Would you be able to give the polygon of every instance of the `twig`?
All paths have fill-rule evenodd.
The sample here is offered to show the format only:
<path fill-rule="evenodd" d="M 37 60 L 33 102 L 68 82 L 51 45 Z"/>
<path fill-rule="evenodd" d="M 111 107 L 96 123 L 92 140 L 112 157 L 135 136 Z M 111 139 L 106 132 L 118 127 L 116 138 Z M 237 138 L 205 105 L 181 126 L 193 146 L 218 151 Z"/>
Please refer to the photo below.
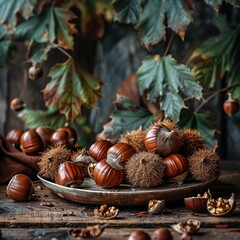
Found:
<path fill-rule="evenodd" d="M 164 52 L 163 56 L 166 56 L 168 52 L 173 39 L 174 34 L 173 30 L 171 34 L 171 35 L 166 48 Z"/>
<path fill-rule="evenodd" d="M 71 59 L 72 57 L 67 51 L 58 45 L 56 44 L 54 44 L 54 48 L 55 47 L 60 51 L 66 56 Z"/>
<path fill-rule="evenodd" d="M 207 98 L 195 109 L 194 113 L 197 113 L 203 106 L 204 105 L 208 102 L 213 98 L 219 94 L 223 92 L 228 90 L 237 86 L 240 86 L 240 84 L 236 84 L 226 87 L 220 89 L 214 92 Z"/>

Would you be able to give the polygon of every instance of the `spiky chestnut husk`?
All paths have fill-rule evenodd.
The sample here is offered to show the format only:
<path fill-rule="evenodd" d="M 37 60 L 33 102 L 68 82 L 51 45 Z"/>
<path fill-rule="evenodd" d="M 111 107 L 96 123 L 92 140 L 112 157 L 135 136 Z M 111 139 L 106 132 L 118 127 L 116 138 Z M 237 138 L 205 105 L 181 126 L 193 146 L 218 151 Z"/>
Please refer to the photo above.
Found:
<path fill-rule="evenodd" d="M 157 154 L 149 152 L 143 151 L 145 152 L 140 152 L 133 155 L 127 162 L 125 168 L 128 181 L 135 187 L 145 188 L 149 188 L 157 186 L 162 183 L 162 181 L 164 174 L 164 170 L 165 168 L 162 161 L 161 157 Z"/>
<path fill-rule="evenodd" d="M 204 139 L 202 135 L 198 130 L 194 129 L 184 129 L 181 133 L 182 138 L 183 142 L 183 146 L 181 148 L 181 154 L 187 157 L 191 156 L 194 152 L 205 147 L 204 140 Z"/>
<path fill-rule="evenodd" d="M 164 157 L 174 153 L 178 153 L 183 143 L 182 140 L 181 135 L 179 131 L 175 131 L 168 128 L 164 125 L 162 124 L 158 124 L 160 125 L 153 125 L 147 132 L 145 138 L 145 146 L 148 151 L 158 153 L 162 156 Z"/>
<path fill-rule="evenodd" d="M 132 146 L 136 151 L 137 152 L 144 151 L 146 150 L 145 146 L 144 139 L 146 135 L 146 131 L 142 130 L 143 129 L 140 129 L 131 131 L 125 133 L 120 136 L 119 141 L 121 143 L 126 143 Z"/>
<path fill-rule="evenodd" d="M 71 155 L 72 153 L 70 149 L 66 148 L 66 146 L 62 146 L 58 145 L 59 146 L 51 146 L 43 152 L 38 163 L 40 169 L 39 173 L 44 177 L 48 179 L 55 180 L 56 175 L 59 167 L 61 163 L 72 160 L 71 159 Z"/>
<path fill-rule="evenodd" d="M 220 174 L 220 163 L 219 165 L 220 160 L 220 156 L 211 149 L 207 148 L 203 148 L 205 149 L 200 149 L 196 151 L 193 155 L 189 157 L 189 169 L 194 179 L 202 181 L 202 182 L 210 180 L 216 178 L 218 178 Z"/>
<path fill-rule="evenodd" d="M 178 131 L 179 129 L 177 123 L 172 120 L 168 118 L 164 118 L 166 119 L 161 120 L 163 119 L 159 119 L 153 122 L 152 125 L 152 126 L 156 125 L 160 125 L 161 124 L 165 126 L 169 129 L 173 131 Z"/>

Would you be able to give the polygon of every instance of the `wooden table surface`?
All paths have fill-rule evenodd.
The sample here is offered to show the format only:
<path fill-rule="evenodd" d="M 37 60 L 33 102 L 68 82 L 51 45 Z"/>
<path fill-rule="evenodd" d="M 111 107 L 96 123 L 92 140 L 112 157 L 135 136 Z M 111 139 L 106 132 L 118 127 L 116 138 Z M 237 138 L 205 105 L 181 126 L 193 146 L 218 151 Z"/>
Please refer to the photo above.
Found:
<path fill-rule="evenodd" d="M 53 194 L 38 181 L 34 182 L 35 190 L 38 198 L 25 202 L 15 202 L 6 196 L 6 186 L 0 186 L 0 226 L 2 239 L 69 239 L 68 234 L 68 230 L 74 228 L 85 228 L 83 227 L 99 224 L 108 223 L 109 225 L 98 239 L 127 239 L 133 230 L 141 229 L 147 232 L 151 235 L 156 228 L 164 227 L 168 228 L 175 239 L 180 239 L 181 235 L 172 230 L 171 225 L 183 221 L 190 219 L 196 219 L 201 221 L 201 228 L 198 234 L 191 236 L 195 239 L 240 239 L 240 209 L 239 205 L 240 189 L 240 162 L 223 161 L 221 176 L 218 180 L 210 189 L 214 197 L 221 197 L 229 198 L 232 192 L 236 192 L 237 202 L 236 210 L 231 215 L 224 217 L 214 217 L 206 213 L 202 214 L 194 214 L 184 206 L 183 201 L 176 202 L 167 204 L 168 211 L 158 215 L 152 215 L 147 212 L 147 206 L 137 207 L 118 207 L 120 212 L 117 218 L 106 220 L 99 219 L 94 216 L 93 211 L 96 206 L 76 203 L 61 198 Z M 42 203 L 50 203 L 49 206 L 42 205 Z"/>

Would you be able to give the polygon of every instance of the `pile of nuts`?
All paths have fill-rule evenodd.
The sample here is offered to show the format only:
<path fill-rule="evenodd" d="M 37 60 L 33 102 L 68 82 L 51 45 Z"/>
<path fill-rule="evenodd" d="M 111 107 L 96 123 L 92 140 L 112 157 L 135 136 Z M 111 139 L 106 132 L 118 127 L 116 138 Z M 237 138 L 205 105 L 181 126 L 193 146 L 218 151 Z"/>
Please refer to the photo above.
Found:
<path fill-rule="evenodd" d="M 224 199 L 220 197 L 217 199 L 209 199 L 207 208 L 210 213 L 213 214 L 222 214 L 230 210 L 230 206 L 231 207 L 228 199 Z"/>
<path fill-rule="evenodd" d="M 208 191 L 205 191 L 203 195 L 199 194 L 198 193 L 197 197 L 202 198 L 210 198 L 211 196 L 209 189 Z"/>
<path fill-rule="evenodd" d="M 105 204 L 103 204 L 103 206 L 102 204 L 98 210 L 98 208 L 94 209 L 94 215 L 101 218 L 108 219 L 114 218 L 118 215 L 119 211 L 119 209 L 118 209 L 114 206 L 109 207 Z"/>
<path fill-rule="evenodd" d="M 185 222 L 180 222 L 176 224 L 172 225 L 172 228 L 176 231 L 180 233 L 186 232 L 187 233 L 191 233 L 189 234 L 195 233 L 199 231 L 201 226 L 201 222 L 197 220 L 191 219 L 190 219 Z"/>

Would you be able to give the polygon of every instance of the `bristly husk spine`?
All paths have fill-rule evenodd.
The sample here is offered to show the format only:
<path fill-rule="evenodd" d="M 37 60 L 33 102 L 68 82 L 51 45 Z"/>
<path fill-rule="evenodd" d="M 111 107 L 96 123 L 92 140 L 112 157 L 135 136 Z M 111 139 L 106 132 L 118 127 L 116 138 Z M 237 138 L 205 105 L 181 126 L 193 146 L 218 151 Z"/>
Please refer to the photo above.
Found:
<path fill-rule="evenodd" d="M 205 147 L 204 141 L 204 137 L 202 135 L 199 131 L 195 129 L 191 129 L 187 128 L 187 129 L 182 130 L 181 135 L 183 143 L 183 145 L 181 149 L 182 154 L 187 157 L 191 156 L 194 152 Z"/>
<path fill-rule="evenodd" d="M 44 177 L 48 179 L 55 180 L 56 175 L 59 167 L 61 163 L 72 160 L 71 159 L 71 155 L 72 153 L 70 149 L 66 148 L 66 146 L 62 145 L 63 146 L 57 145 L 59 146 L 51 146 L 43 152 L 40 158 L 40 160 L 38 164 L 40 169 L 39 173 Z"/>
<path fill-rule="evenodd" d="M 127 178 L 130 183 L 135 187 L 144 188 L 149 188 L 157 186 L 161 184 L 164 174 L 164 170 L 165 168 L 162 161 L 161 157 L 157 154 L 150 152 L 143 151 L 145 152 L 140 152 L 135 154 L 127 161 L 126 165 L 125 165 Z"/>
<path fill-rule="evenodd" d="M 175 132 L 179 130 L 179 128 L 177 124 L 177 123 L 172 120 L 168 118 L 164 118 L 166 119 L 161 120 L 163 119 L 159 119 L 155 121 L 154 121 L 150 127 L 152 126 L 159 125 L 163 125 L 165 126 L 172 131 L 176 131 Z"/>
<path fill-rule="evenodd" d="M 194 179 L 202 181 L 202 182 L 217 178 L 219 177 L 220 173 L 220 156 L 210 148 L 203 148 L 205 149 L 200 149 L 193 153 L 193 155 L 189 157 L 189 169 Z"/>
<path fill-rule="evenodd" d="M 125 133 L 120 136 L 119 141 L 121 143 L 126 143 L 132 146 L 136 151 L 137 152 L 144 151 L 146 150 L 144 142 L 144 139 L 146 135 L 146 131 L 145 131 L 140 128 L 137 130 L 133 130 Z"/>

